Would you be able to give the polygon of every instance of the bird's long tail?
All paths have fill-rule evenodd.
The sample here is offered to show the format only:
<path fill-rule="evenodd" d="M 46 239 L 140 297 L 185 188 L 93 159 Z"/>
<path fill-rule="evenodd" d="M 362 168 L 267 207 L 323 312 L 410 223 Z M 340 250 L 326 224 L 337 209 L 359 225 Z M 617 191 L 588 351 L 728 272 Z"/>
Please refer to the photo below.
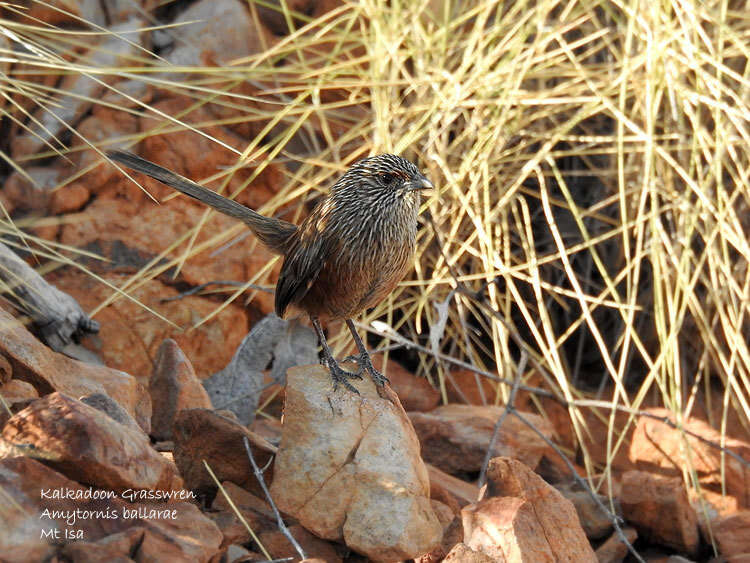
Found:
<path fill-rule="evenodd" d="M 293 224 L 279 219 L 266 217 L 247 207 L 214 192 L 184 177 L 132 153 L 117 150 L 109 152 L 107 156 L 113 160 L 129 168 L 147 175 L 185 194 L 206 204 L 224 214 L 241 220 L 252 230 L 261 242 L 271 250 L 280 254 L 284 254 L 297 227 Z"/>

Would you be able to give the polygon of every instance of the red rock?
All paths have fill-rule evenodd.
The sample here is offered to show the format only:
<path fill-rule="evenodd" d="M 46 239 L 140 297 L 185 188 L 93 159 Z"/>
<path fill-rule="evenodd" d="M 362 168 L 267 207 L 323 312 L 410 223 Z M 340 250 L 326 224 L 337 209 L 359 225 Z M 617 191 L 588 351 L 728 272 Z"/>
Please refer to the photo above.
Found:
<path fill-rule="evenodd" d="M 104 393 L 96 393 L 95 394 L 85 395 L 80 398 L 81 402 L 98 410 L 104 413 L 117 422 L 126 426 L 138 432 L 145 432 L 131 416 L 117 403 Z"/>
<path fill-rule="evenodd" d="M 621 541 L 621 537 L 615 531 L 602 545 L 597 548 L 596 555 L 599 563 L 621 563 L 625 558 L 629 551 L 627 545 Z M 631 527 L 625 527 L 622 531 L 626 538 L 632 545 L 638 537 L 637 531 Z"/>
<path fill-rule="evenodd" d="M 639 534 L 653 542 L 669 547 L 690 555 L 696 554 L 699 546 L 699 539 L 697 517 L 689 502 L 685 488 L 681 478 L 668 478 L 636 470 L 627 472 L 623 475 L 620 499 L 623 516 L 638 530 Z"/>
<path fill-rule="evenodd" d="M 217 510 L 221 513 L 231 513 L 237 523 L 241 523 L 235 513 L 236 509 L 256 533 L 267 530 L 277 530 L 277 523 L 272 509 L 266 501 L 229 481 L 224 481 L 222 485 L 223 490 L 218 491 L 212 505 L 212 510 Z M 247 534 L 246 528 L 242 524 L 242 530 Z M 292 523 L 288 519 L 284 521 L 288 524 Z"/>
<path fill-rule="evenodd" d="M 191 363 L 173 339 L 166 339 L 159 348 L 156 355 L 154 370 L 150 380 L 149 391 L 152 400 L 152 404 L 156 405 L 152 415 L 152 430 L 151 435 L 158 440 L 169 440 L 172 436 L 172 427 L 177 413 L 184 409 L 199 408 L 211 409 L 211 403 L 207 393 L 196 376 Z"/>
<path fill-rule="evenodd" d="M 259 417 L 256 417 L 248 428 L 272 444 L 276 446 L 279 444 L 281 437 L 281 423 L 279 420 Z"/>
<path fill-rule="evenodd" d="M 557 490 L 568 500 L 573 504 L 583 529 L 586 535 L 590 539 L 599 539 L 608 535 L 613 529 L 613 523 L 610 516 L 603 510 L 599 506 L 588 492 L 574 486 L 569 485 L 567 486 L 556 486 Z M 608 506 L 609 502 L 605 496 L 598 495 L 601 505 Z"/>
<path fill-rule="evenodd" d="M 0 534 L 0 551 L 3 561 L 23 563 L 45 560 L 56 552 L 55 545 L 66 543 L 65 534 L 80 534 L 84 543 L 80 548 L 65 546 L 62 551 L 75 556 L 74 561 L 117 561 L 117 551 L 122 548 L 121 556 L 128 556 L 137 551 L 140 561 L 206 561 L 218 551 L 221 535 L 213 523 L 202 515 L 194 505 L 183 502 L 173 502 L 169 504 L 129 504 L 109 491 L 83 487 L 36 461 L 24 456 L 0 460 L 0 487 L 8 504 L 0 513 L 0 524 L 5 533 Z M 152 509 L 169 510 L 168 517 L 150 518 L 123 512 L 125 510 L 139 510 L 142 516 Z M 67 515 L 78 510 L 75 523 L 67 523 Z M 97 550 L 88 544 L 96 544 L 102 559 L 86 559 L 96 555 Z M 59 539 L 54 538 L 56 528 Z M 91 511 L 98 511 L 94 518 Z"/>
<path fill-rule="evenodd" d="M 150 427 L 151 406 L 147 394 L 142 386 L 130 375 L 121 371 L 77 361 L 52 351 L 37 340 L 17 321 L 5 311 L 0 310 L 0 351 L 12 366 L 14 377 L 30 383 L 41 393 L 57 391 L 76 397 L 93 393 L 104 393 L 114 400 L 136 419 L 142 428 Z"/>
<path fill-rule="evenodd" d="M 731 515 L 722 517 L 717 519 L 712 522 L 712 529 L 720 554 L 730 562 L 750 560 L 750 511 L 746 510 Z"/>
<path fill-rule="evenodd" d="M 49 25 L 60 26 L 81 25 L 81 19 L 100 26 L 106 25 L 103 11 L 99 2 L 95 0 L 82 0 L 75 2 L 64 0 L 51 0 L 40 3 L 30 0 L 21 0 L 16 4 L 23 7 L 23 11 L 13 13 L 12 17 L 29 24 L 28 20 L 40 20 Z M 7 15 L 12 15 L 9 11 Z"/>
<path fill-rule="evenodd" d="M 14 403 L 38 398 L 39 395 L 35 388 L 28 382 L 17 379 L 12 379 L 0 387 L 0 394 L 5 402 L 9 406 Z"/>
<path fill-rule="evenodd" d="M 192 253 L 180 271 L 179 281 L 193 286 L 219 280 L 225 280 L 245 282 L 267 266 L 273 255 L 262 247 L 251 234 L 239 240 L 237 236 L 246 234 L 244 227 L 236 220 L 214 212 L 203 222 L 205 209 L 178 199 L 166 205 L 146 204 L 138 205 L 131 202 L 98 198 L 87 206 L 86 213 L 81 220 L 63 225 L 59 241 L 93 251 L 107 258 L 109 262 L 87 261 L 86 266 L 101 274 L 114 273 L 135 273 L 162 254 L 177 240 L 184 239 L 192 227 L 201 227 L 194 243 L 189 249 L 187 241 L 168 254 L 173 260 L 181 257 L 187 250 Z M 259 317 L 273 310 L 273 294 L 257 291 L 249 305 Z M 174 269 L 167 267 L 170 262 L 160 260 L 163 281 L 173 283 Z M 260 284 L 272 284 L 278 265 L 269 271 L 268 275 L 256 281 Z M 164 308 L 177 305 L 184 307 L 185 299 L 178 303 L 161 303 Z M 235 241 L 218 254 L 213 253 L 231 240 Z M 169 297 L 176 291 L 163 291 L 163 297 Z M 181 346 L 187 354 L 188 347 L 181 342 Z"/>
<path fill-rule="evenodd" d="M 495 405 L 500 403 L 500 397 L 497 390 L 497 383 L 473 371 L 462 369 L 450 370 L 446 375 L 445 382 L 448 400 L 451 403 L 477 405 Z"/>
<path fill-rule="evenodd" d="M 443 559 L 444 562 L 459 563 L 495 563 L 498 561 L 506 561 L 496 559 L 485 554 L 480 551 L 475 551 L 463 543 L 457 543 Z"/>
<path fill-rule="evenodd" d="M 377 560 L 399 560 L 416 557 L 437 547 L 443 530 L 430 507 L 428 474 L 420 458 L 417 438 L 394 393 L 390 392 L 390 400 L 380 398 L 371 379 L 353 382 L 361 394 L 357 395 L 341 389 L 333 391 L 329 372 L 321 366 L 292 367 L 287 374 L 287 388 L 281 443 L 275 462 L 271 494 L 280 509 L 297 518 L 302 526 L 324 539 L 343 540 L 351 549 Z"/>
<path fill-rule="evenodd" d="M 101 326 L 95 349 L 108 366 L 118 369 L 125 369 L 145 382 L 152 372 L 154 356 L 164 339 L 173 338 L 191 361 L 199 377 L 203 378 L 224 367 L 247 332 L 246 316 L 240 307 L 232 305 L 199 327 L 189 331 L 182 330 L 191 326 L 199 319 L 204 318 L 216 309 L 217 304 L 208 300 L 191 296 L 178 301 L 162 302 L 162 299 L 177 295 L 178 291 L 154 279 L 127 291 L 143 305 L 121 298 L 96 314 Z M 61 290 L 71 294 L 85 310 L 91 310 L 112 296 L 112 290 L 84 273 L 64 272 L 58 277 L 53 277 L 54 282 Z M 119 287 L 127 282 L 128 276 L 109 274 L 102 276 L 107 282 Z M 178 326 L 171 326 L 142 306 L 151 308 Z M 149 399 L 149 394 L 141 390 L 142 395 Z"/>
<path fill-rule="evenodd" d="M 452 520 L 448 525 L 444 527 L 443 537 L 440 546 L 432 551 L 424 554 L 414 560 L 414 563 L 435 563 L 443 560 L 457 544 L 462 542 L 464 537 L 461 516 L 459 515 Z"/>
<path fill-rule="evenodd" d="M 455 501 L 461 507 L 476 502 L 480 497 L 480 489 L 475 484 L 464 481 L 446 473 L 434 466 L 427 464 L 428 474 L 429 474 L 431 491 L 436 488 L 446 491 Z"/>
<path fill-rule="evenodd" d="M 711 491 L 705 488 L 698 490 L 690 488 L 687 492 L 690 503 L 694 510 L 698 519 L 698 524 L 701 537 L 704 543 L 709 544 L 713 542 L 713 533 L 712 528 L 714 520 L 734 514 L 740 510 L 739 504 L 736 498 L 716 492 Z"/>
<path fill-rule="evenodd" d="M 220 190 L 247 206 L 258 209 L 277 193 L 284 181 L 283 169 L 273 163 L 264 163 L 259 171 L 257 162 L 265 162 L 262 156 L 231 173 L 227 187 L 222 171 L 238 166 L 238 154 L 205 137 L 187 129 L 165 134 L 151 134 L 137 148 L 123 143 L 111 147 L 129 150 L 185 176 L 200 182 L 207 178 L 222 175 L 220 179 L 204 183 L 209 189 Z M 77 181 L 102 199 L 116 199 L 139 212 L 161 207 L 111 162 L 98 166 Z M 195 110 L 192 98 L 176 96 L 160 100 L 152 104 L 155 109 L 167 115 L 180 115 L 180 121 L 198 126 L 207 135 L 239 151 L 245 148 L 246 138 L 238 136 L 221 126 L 204 124 L 214 121 L 214 117 L 204 106 Z M 88 119 L 81 124 L 86 133 L 107 138 L 107 132 L 116 137 L 131 134 L 139 125 L 119 111 L 99 109 Z M 207 206 L 182 196 L 175 197 L 175 191 L 143 175 L 127 170 L 128 174 L 137 181 L 166 208 L 193 208 L 200 211 L 199 221 Z M 83 168 L 100 162 L 101 158 L 97 152 L 82 151 L 77 168 Z M 165 224 L 137 225 L 137 216 L 129 215 L 129 221 L 135 229 L 146 232 L 163 229 Z M 139 126 L 150 130 L 155 125 L 150 118 Z M 144 237 L 142 241 L 149 247 L 160 241 L 149 241 Z M 200 154 L 202 158 L 194 158 L 194 154 Z M 233 219 L 233 226 L 240 223 Z"/>
<path fill-rule="evenodd" d="M 51 195 L 49 212 L 53 215 L 63 214 L 77 211 L 83 208 L 90 198 L 90 194 L 87 188 L 79 184 L 74 184 L 55 191 Z"/>
<path fill-rule="evenodd" d="M 244 524 L 236 515 L 233 511 L 212 511 L 205 514 L 215 523 L 222 534 L 221 548 L 225 549 L 232 544 L 245 544 L 252 541 L 252 537 Z M 257 529 L 254 527 L 255 522 L 247 521 L 249 526 L 257 533 Z"/>
<path fill-rule="evenodd" d="M 409 413 L 410 418 L 419 437 L 425 461 L 449 473 L 468 472 L 475 472 L 480 470 L 489 446 L 495 423 L 502 415 L 505 409 L 499 406 L 480 406 L 451 404 L 441 406 L 427 413 Z M 535 432 L 510 413 L 505 419 L 498 434 L 493 451 L 493 456 L 506 456 L 518 459 L 535 469 L 543 453 L 550 448 Z M 548 437 L 552 436 L 552 430 L 548 423 L 540 416 L 523 412 L 524 417 L 531 421 L 538 429 Z"/>
<path fill-rule="evenodd" d="M 213 177 L 228 168 L 235 168 L 238 163 L 238 153 L 231 152 L 214 141 L 188 130 L 161 135 L 153 135 L 146 138 L 139 147 L 139 155 L 215 190 L 221 189 L 226 181 L 225 177 L 211 182 L 201 182 L 206 178 Z M 252 163 L 247 163 L 233 173 L 223 193 L 241 203 L 258 211 L 280 190 L 285 178 L 284 170 L 277 165 L 268 162 L 261 153 Z M 246 149 L 247 140 L 219 126 L 204 126 L 203 123 L 212 121 L 212 116 L 206 109 L 192 109 L 195 101 L 186 97 L 171 97 L 154 104 L 155 108 L 169 115 L 181 115 L 181 121 L 200 124 L 202 131 L 239 151 Z M 151 193 L 161 197 L 172 196 L 175 191 L 143 175 L 137 175 L 143 186 L 148 188 Z M 206 206 L 187 197 L 179 196 L 175 200 L 205 212 Z M 202 158 L 193 158 L 198 153 Z"/>
<path fill-rule="evenodd" d="M 129 563 L 134 560 L 129 557 L 135 551 L 142 555 L 137 548 L 147 533 L 143 527 L 131 527 L 121 532 L 112 534 L 94 542 L 82 541 L 71 542 L 62 547 L 60 554 L 76 563 L 101 563 L 105 562 L 120 563 Z"/>
<path fill-rule="evenodd" d="M 634 433 L 629 453 L 631 461 L 640 469 L 652 472 L 656 469 L 661 475 L 682 476 L 684 471 L 695 471 L 702 485 L 721 492 L 722 473 L 725 477 L 726 493 L 737 498 L 742 507 L 750 507 L 750 466 L 742 464 L 731 456 L 722 454 L 720 450 L 712 447 L 660 421 L 641 416 Z M 728 437 L 723 440 L 720 433 L 701 420 L 689 418 L 682 422 L 684 429 L 716 444 L 721 444 L 750 464 L 750 443 Z M 663 409 L 648 409 L 650 413 L 656 416 L 674 419 L 670 411 Z"/>
<path fill-rule="evenodd" d="M 54 554 L 54 534 L 64 538 L 64 530 L 70 527 L 61 519 L 53 517 L 55 510 L 76 509 L 109 509 L 112 505 L 110 501 L 90 500 L 73 501 L 41 498 L 56 490 L 84 493 L 85 488 L 34 460 L 24 457 L 0 459 L 0 488 L 3 492 L 3 508 L 0 512 L 0 522 L 3 532 L 0 536 L 0 551 L 3 560 L 12 563 L 26 563 L 30 561 L 43 561 Z M 86 538 L 101 537 L 117 530 L 112 520 L 101 518 L 84 520 L 75 528 L 84 530 Z M 48 515 L 43 514 L 44 509 L 51 511 Z"/>
<path fill-rule="evenodd" d="M 69 172 L 67 167 L 59 165 L 57 166 L 33 166 L 24 170 L 25 175 L 17 171 L 13 172 L 4 182 L 2 192 L 4 205 L 9 214 L 17 209 L 32 210 L 38 212 L 47 210 L 54 192 L 53 188 L 63 181 Z M 32 179 L 31 183 L 28 178 Z"/>
<path fill-rule="evenodd" d="M 262 561 L 266 558 L 260 554 L 253 552 L 251 552 L 239 545 L 233 545 L 235 544 L 227 546 L 225 554 L 225 559 L 220 560 L 224 563 L 244 563 L 254 561 Z"/>
<path fill-rule="evenodd" d="M 263 386 L 258 402 L 260 411 L 266 415 L 274 418 L 273 420 L 280 420 L 283 410 L 284 385 L 279 384 L 272 379 L 269 371 L 264 371 Z M 259 428 L 259 433 L 265 432 L 270 430 L 273 434 L 277 434 L 280 440 L 280 423 L 278 426 L 278 432 L 272 428 Z M 262 424 L 258 421 L 270 420 L 264 417 L 258 416 L 252 421 L 251 425 Z M 268 438 L 271 442 L 278 443 L 271 440 Z"/>
<path fill-rule="evenodd" d="M 519 461 L 508 458 L 494 458 L 488 466 L 486 497 L 477 503 L 466 507 L 462 511 L 465 543 L 473 549 L 500 560 L 519 561 L 596 561 L 595 555 L 581 527 L 574 506 L 557 491 Z"/>
<path fill-rule="evenodd" d="M 453 516 L 460 516 L 461 505 L 451 492 L 436 483 L 431 478 L 430 483 L 430 495 L 431 501 L 435 501 L 448 508 L 451 512 Z M 438 515 L 436 510 L 436 515 Z"/>
<path fill-rule="evenodd" d="M 300 525 L 289 526 L 289 531 L 300 545 L 308 558 L 319 559 L 327 563 L 341 563 L 342 559 L 332 544 L 313 535 Z M 273 559 L 280 559 L 288 557 L 297 558 L 298 554 L 287 538 L 278 530 L 271 530 L 260 533 L 260 541 L 266 548 Z"/>
<path fill-rule="evenodd" d="M 38 394 L 35 388 L 25 381 L 17 380 L 11 380 L 0 387 L 0 398 L 2 398 L 2 402 L 0 402 L 0 430 L 10 417 L 14 414 L 27 407 L 34 399 L 38 398 Z"/>
<path fill-rule="evenodd" d="M 595 409 L 578 409 L 583 419 L 581 426 L 584 430 L 583 445 L 578 444 L 575 449 L 580 451 L 584 447 L 593 464 L 604 466 L 610 463 L 613 469 L 622 472 L 636 468 L 628 456 L 628 446 L 631 442 L 634 426 L 629 414 L 624 412 L 616 412 L 613 422 L 613 431 L 609 431 L 609 410 L 603 408 L 597 417 Z M 621 447 L 615 452 L 607 452 L 608 434 L 619 438 L 623 435 Z M 567 420 L 570 427 L 570 440 L 575 440 L 571 422 Z"/>
<path fill-rule="evenodd" d="M 145 536 L 138 551 L 139 559 L 145 561 L 188 561 L 205 562 L 218 552 L 222 537 L 221 533 L 213 522 L 201 513 L 195 505 L 185 502 L 177 502 L 164 505 L 177 511 L 177 518 L 165 518 L 139 519 L 148 532 Z M 146 507 L 154 505 L 130 505 L 134 507 Z"/>
<path fill-rule="evenodd" d="M 254 474 L 243 443 L 243 438 L 247 437 L 258 465 L 263 468 L 277 449 L 238 423 L 227 419 L 207 409 L 191 409 L 180 411 L 177 415 L 174 426 L 174 459 L 185 482 L 186 488 L 203 492 L 216 491 L 217 485 L 205 468 L 204 459 L 220 481 L 230 481 L 248 490 L 262 494 Z M 263 477 L 269 482 L 273 473 L 267 470 Z"/>
<path fill-rule="evenodd" d="M 4 385 L 11 381 L 12 377 L 12 366 L 8 360 L 4 356 L 0 355 L 0 386 Z"/>
<path fill-rule="evenodd" d="M 442 527 L 444 532 L 453 521 L 456 516 L 452 507 L 444 503 L 434 499 L 431 499 L 431 506 L 438 520 Z"/>
<path fill-rule="evenodd" d="M 425 412 L 434 409 L 440 402 L 440 392 L 432 386 L 426 378 L 416 376 L 393 360 L 389 360 L 383 368 L 383 354 L 378 354 L 373 357 L 373 365 L 390 380 L 391 387 L 398 395 L 402 405 L 406 411 L 412 411 Z"/>
<path fill-rule="evenodd" d="M 534 471 L 550 484 L 564 484 L 569 483 L 574 480 L 574 475 L 583 478 L 587 478 L 587 472 L 585 468 L 577 464 L 566 458 L 571 464 L 573 469 L 555 452 L 551 450 L 545 453 Z"/>
<path fill-rule="evenodd" d="M 176 467 L 151 448 L 149 440 L 143 432 L 120 424 L 98 410 L 60 393 L 53 393 L 35 401 L 28 407 L 10 419 L 3 428 L 2 437 L 7 444 L 28 448 L 37 457 L 42 457 L 50 465 L 73 479 L 96 486 L 117 491 L 128 489 L 171 490 L 181 489 L 182 481 L 177 474 Z"/>
<path fill-rule="evenodd" d="M 431 506 L 441 525 L 443 530 L 441 544 L 430 552 L 423 554 L 419 557 L 415 558 L 415 563 L 430 563 L 442 561 L 454 544 L 463 539 L 462 527 L 460 517 L 460 508 L 457 516 L 452 507 L 437 500 L 431 499 Z"/>
<path fill-rule="evenodd" d="M 82 209 L 92 197 L 112 190 L 121 183 L 126 184 L 128 180 L 98 152 L 87 143 L 79 141 L 69 156 L 77 174 L 83 174 L 61 189 L 54 192 L 50 204 L 50 212 L 54 214 L 71 212 Z M 138 117 L 128 112 L 97 105 L 90 116 L 84 118 L 76 128 L 79 134 L 89 142 L 100 147 L 106 143 L 107 150 L 120 149 L 129 150 L 132 141 L 125 140 L 113 143 L 117 139 L 127 139 L 138 133 Z M 148 103 L 148 96 L 143 92 L 133 92 L 136 98 Z M 127 106 L 125 98 L 118 100 L 106 100 L 121 107 Z M 130 82 L 119 82 L 117 87 L 119 91 Z M 140 198 L 146 199 L 146 194 L 139 194 Z"/>

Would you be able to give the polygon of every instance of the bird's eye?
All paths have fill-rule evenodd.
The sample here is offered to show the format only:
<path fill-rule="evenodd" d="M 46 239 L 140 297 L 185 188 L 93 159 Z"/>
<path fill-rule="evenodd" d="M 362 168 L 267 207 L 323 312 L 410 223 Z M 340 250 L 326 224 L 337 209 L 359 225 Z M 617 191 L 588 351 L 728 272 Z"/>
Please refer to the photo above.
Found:
<path fill-rule="evenodd" d="M 383 186 L 389 186 L 393 184 L 396 180 L 397 176 L 391 173 L 380 173 L 378 177 L 380 182 Z"/>

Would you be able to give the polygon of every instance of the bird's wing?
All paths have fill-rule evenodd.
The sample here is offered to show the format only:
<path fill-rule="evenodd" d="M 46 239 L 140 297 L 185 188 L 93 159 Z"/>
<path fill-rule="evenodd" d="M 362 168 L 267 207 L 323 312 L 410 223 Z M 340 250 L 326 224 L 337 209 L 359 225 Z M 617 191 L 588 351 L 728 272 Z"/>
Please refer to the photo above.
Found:
<path fill-rule="evenodd" d="M 329 239 L 323 235 L 322 227 L 313 221 L 307 221 L 296 234 L 293 242 L 285 257 L 275 291 L 275 308 L 277 316 L 282 317 L 289 306 L 300 302 L 316 280 L 326 261 L 331 255 L 331 245 Z"/>

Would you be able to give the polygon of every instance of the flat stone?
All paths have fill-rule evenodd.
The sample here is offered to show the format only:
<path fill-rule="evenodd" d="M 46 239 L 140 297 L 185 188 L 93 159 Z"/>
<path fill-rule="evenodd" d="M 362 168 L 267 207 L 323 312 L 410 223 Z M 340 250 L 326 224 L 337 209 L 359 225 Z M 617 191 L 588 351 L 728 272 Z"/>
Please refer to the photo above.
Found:
<path fill-rule="evenodd" d="M 596 555 L 599 563 L 621 563 L 625 558 L 629 551 L 628 547 L 622 540 L 617 532 L 614 532 L 604 543 L 597 548 Z M 628 541 L 632 544 L 637 540 L 638 534 L 634 527 L 623 527 L 623 533 Z"/>
<path fill-rule="evenodd" d="M 150 427 L 151 405 L 145 389 L 130 375 L 122 371 L 73 360 L 62 354 L 54 352 L 40 342 L 19 322 L 6 312 L 0 309 L 0 351 L 12 366 L 14 377 L 30 383 L 42 394 L 57 391 L 73 397 L 78 397 L 95 393 L 104 393 L 121 405 L 145 430 Z"/>
<path fill-rule="evenodd" d="M 750 560 L 750 510 L 737 512 L 737 513 L 719 518 L 712 522 L 712 530 L 718 546 L 720 554 L 732 562 L 737 561 Z"/>
<path fill-rule="evenodd" d="M 599 506 L 588 492 L 575 487 L 571 485 L 563 486 L 555 486 L 564 497 L 573 503 L 584 531 L 589 539 L 600 539 L 610 534 L 614 526 L 611 517 Z M 608 506 L 609 502 L 607 498 L 601 495 L 596 495 L 603 506 Z"/>
<path fill-rule="evenodd" d="M 451 404 L 438 407 L 427 413 L 409 413 L 410 418 L 419 437 L 425 461 L 449 473 L 475 472 L 480 470 L 490 443 L 494 426 L 505 410 L 503 406 L 483 406 Z M 499 431 L 492 452 L 492 457 L 503 456 L 518 459 L 531 468 L 536 468 L 542 456 L 550 448 L 535 432 L 512 414 L 507 414 Z M 549 439 L 552 435 L 552 427 L 540 416 L 529 413 L 522 414 Z"/>
<path fill-rule="evenodd" d="M 684 471 L 695 471 L 702 486 L 737 497 L 741 507 L 750 509 L 750 444 L 739 439 L 728 437 L 722 438 L 721 433 L 703 421 L 695 418 L 687 418 L 681 422 L 684 429 L 698 435 L 706 440 L 723 446 L 745 460 L 745 464 L 688 434 L 650 417 L 640 417 L 633 436 L 629 452 L 630 459 L 638 469 L 668 476 L 682 476 Z M 648 409 L 649 413 L 655 416 L 674 421 L 674 415 L 666 409 Z M 722 490 L 722 474 L 725 479 L 725 490 Z"/>
<path fill-rule="evenodd" d="M 2 430 L 2 440 L 7 450 L 3 457 L 14 455 L 19 451 L 25 451 L 32 457 L 41 459 L 70 478 L 88 484 L 120 492 L 129 489 L 143 489 L 165 491 L 179 490 L 183 486 L 175 466 L 151 447 L 149 439 L 143 431 L 119 423 L 105 413 L 61 393 L 56 392 L 35 401 L 28 407 L 11 418 Z"/>
<path fill-rule="evenodd" d="M 689 501 L 682 479 L 678 477 L 670 478 L 635 470 L 625 472 L 622 478 L 620 499 L 623 515 L 638 531 L 640 535 L 653 542 L 672 548 L 689 555 L 696 555 L 699 545 L 699 538 L 697 516 Z"/>
<path fill-rule="evenodd" d="M 218 486 L 205 468 L 204 461 L 208 464 L 220 482 L 229 481 L 262 496 L 262 492 L 258 484 L 243 444 L 243 438 L 247 438 L 256 461 L 259 467 L 265 467 L 272 455 L 276 452 L 276 448 L 238 423 L 207 409 L 188 409 L 178 412 L 174 426 L 174 460 L 185 482 L 186 488 L 201 492 L 214 492 Z M 269 481 L 273 478 L 274 471 L 268 469 L 264 478 Z"/>
<path fill-rule="evenodd" d="M 77 562 L 131 561 L 130 555 L 137 552 L 139 561 L 185 561 L 206 562 L 219 552 L 221 534 L 216 526 L 191 503 L 183 502 L 130 504 L 113 491 L 82 486 L 39 462 L 28 457 L 0 458 L 0 486 L 6 503 L 0 513 L 0 552 L 3 562 L 24 563 L 47 560 L 58 551 L 60 545 L 69 542 L 62 549 L 62 554 Z M 76 515 L 75 521 L 69 518 L 70 513 Z"/>

